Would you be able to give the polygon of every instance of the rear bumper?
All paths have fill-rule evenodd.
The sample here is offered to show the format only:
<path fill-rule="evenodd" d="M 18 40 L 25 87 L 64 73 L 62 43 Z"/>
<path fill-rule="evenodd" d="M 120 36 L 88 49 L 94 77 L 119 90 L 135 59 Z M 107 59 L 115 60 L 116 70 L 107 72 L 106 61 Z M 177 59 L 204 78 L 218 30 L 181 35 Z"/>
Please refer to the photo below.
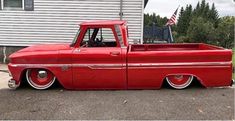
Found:
<path fill-rule="evenodd" d="M 235 80 L 233 79 L 232 78 L 231 85 L 229 86 L 233 86 L 234 83 L 235 85 Z"/>

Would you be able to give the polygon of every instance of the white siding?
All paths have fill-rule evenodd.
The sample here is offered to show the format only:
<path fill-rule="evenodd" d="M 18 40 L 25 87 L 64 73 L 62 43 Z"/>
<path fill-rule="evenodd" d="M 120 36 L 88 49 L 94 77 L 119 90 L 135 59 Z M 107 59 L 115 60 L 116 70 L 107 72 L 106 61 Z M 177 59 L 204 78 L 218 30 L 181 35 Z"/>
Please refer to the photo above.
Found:
<path fill-rule="evenodd" d="M 34 11 L 20 11 L 0 10 L 0 45 L 5 46 L 24 46 L 42 43 L 59 43 L 66 42 L 70 43 L 73 39 L 78 29 L 80 23 L 87 20 L 107 20 L 105 19 L 114 20 L 119 20 L 120 18 L 119 14 L 120 10 L 120 0 L 34 0 Z M 123 0 L 123 14 L 124 12 L 123 20 L 128 20 L 130 38 L 140 40 L 142 32 L 143 12 L 143 4 L 142 0 Z"/>
<path fill-rule="evenodd" d="M 141 34 L 144 32 L 142 32 L 143 28 L 143 21 L 142 14 L 143 16 L 144 4 L 143 6 L 144 2 L 141 0 L 124 0 L 123 5 L 123 14 L 124 12 L 123 20 L 127 20 L 128 22 L 129 35 L 131 40 L 137 40 L 137 41 L 141 40 L 142 36 Z M 132 43 L 134 42 L 129 42 Z"/>

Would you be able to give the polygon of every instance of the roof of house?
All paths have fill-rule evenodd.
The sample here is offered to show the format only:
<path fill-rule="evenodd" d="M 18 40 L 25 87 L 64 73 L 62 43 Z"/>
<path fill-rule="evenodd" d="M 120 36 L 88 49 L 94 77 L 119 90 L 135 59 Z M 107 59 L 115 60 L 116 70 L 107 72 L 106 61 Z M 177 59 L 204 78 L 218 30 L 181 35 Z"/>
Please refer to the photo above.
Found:
<path fill-rule="evenodd" d="M 80 25 L 84 26 L 89 25 L 121 25 L 126 23 L 126 21 L 120 20 L 98 20 L 94 21 L 90 21 L 82 22 Z"/>

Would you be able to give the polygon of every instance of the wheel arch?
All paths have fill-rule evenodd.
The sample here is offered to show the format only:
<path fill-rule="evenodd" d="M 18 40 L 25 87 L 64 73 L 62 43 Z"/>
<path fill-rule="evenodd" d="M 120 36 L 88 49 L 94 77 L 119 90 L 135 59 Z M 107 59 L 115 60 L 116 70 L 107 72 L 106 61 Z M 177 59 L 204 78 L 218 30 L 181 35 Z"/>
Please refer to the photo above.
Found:
<path fill-rule="evenodd" d="M 21 83 L 23 81 L 27 81 L 23 79 L 26 79 L 26 73 L 28 69 L 44 69 L 49 71 L 56 77 L 58 76 L 55 75 L 55 71 L 54 73 L 53 69 L 45 67 L 27 67 L 25 68 L 21 71 L 20 78 Z M 57 81 L 60 83 L 60 82 L 57 77 L 56 80 Z"/>
<path fill-rule="evenodd" d="M 161 86 L 162 88 L 163 84 L 164 82 L 165 84 L 167 76 L 176 75 L 190 75 L 194 77 L 194 81 L 193 79 L 194 82 L 196 78 L 198 82 L 203 86 L 205 86 L 205 85 L 203 81 L 198 75 L 190 73 L 168 73 L 170 74 L 166 74 L 164 77 L 163 75 Z"/>

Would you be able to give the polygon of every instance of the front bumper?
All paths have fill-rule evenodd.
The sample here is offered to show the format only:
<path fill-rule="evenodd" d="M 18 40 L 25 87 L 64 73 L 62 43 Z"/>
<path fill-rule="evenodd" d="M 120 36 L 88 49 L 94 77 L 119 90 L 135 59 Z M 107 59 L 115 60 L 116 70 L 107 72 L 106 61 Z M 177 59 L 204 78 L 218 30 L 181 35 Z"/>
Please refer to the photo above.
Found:
<path fill-rule="evenodd" d="M 14 89 L 18 88 L 20 85 L 20 83 L 16 84 L 16 81 L 12 79 L 11 78 L 8 82 L 8 84 L 9 88 Z"/>

